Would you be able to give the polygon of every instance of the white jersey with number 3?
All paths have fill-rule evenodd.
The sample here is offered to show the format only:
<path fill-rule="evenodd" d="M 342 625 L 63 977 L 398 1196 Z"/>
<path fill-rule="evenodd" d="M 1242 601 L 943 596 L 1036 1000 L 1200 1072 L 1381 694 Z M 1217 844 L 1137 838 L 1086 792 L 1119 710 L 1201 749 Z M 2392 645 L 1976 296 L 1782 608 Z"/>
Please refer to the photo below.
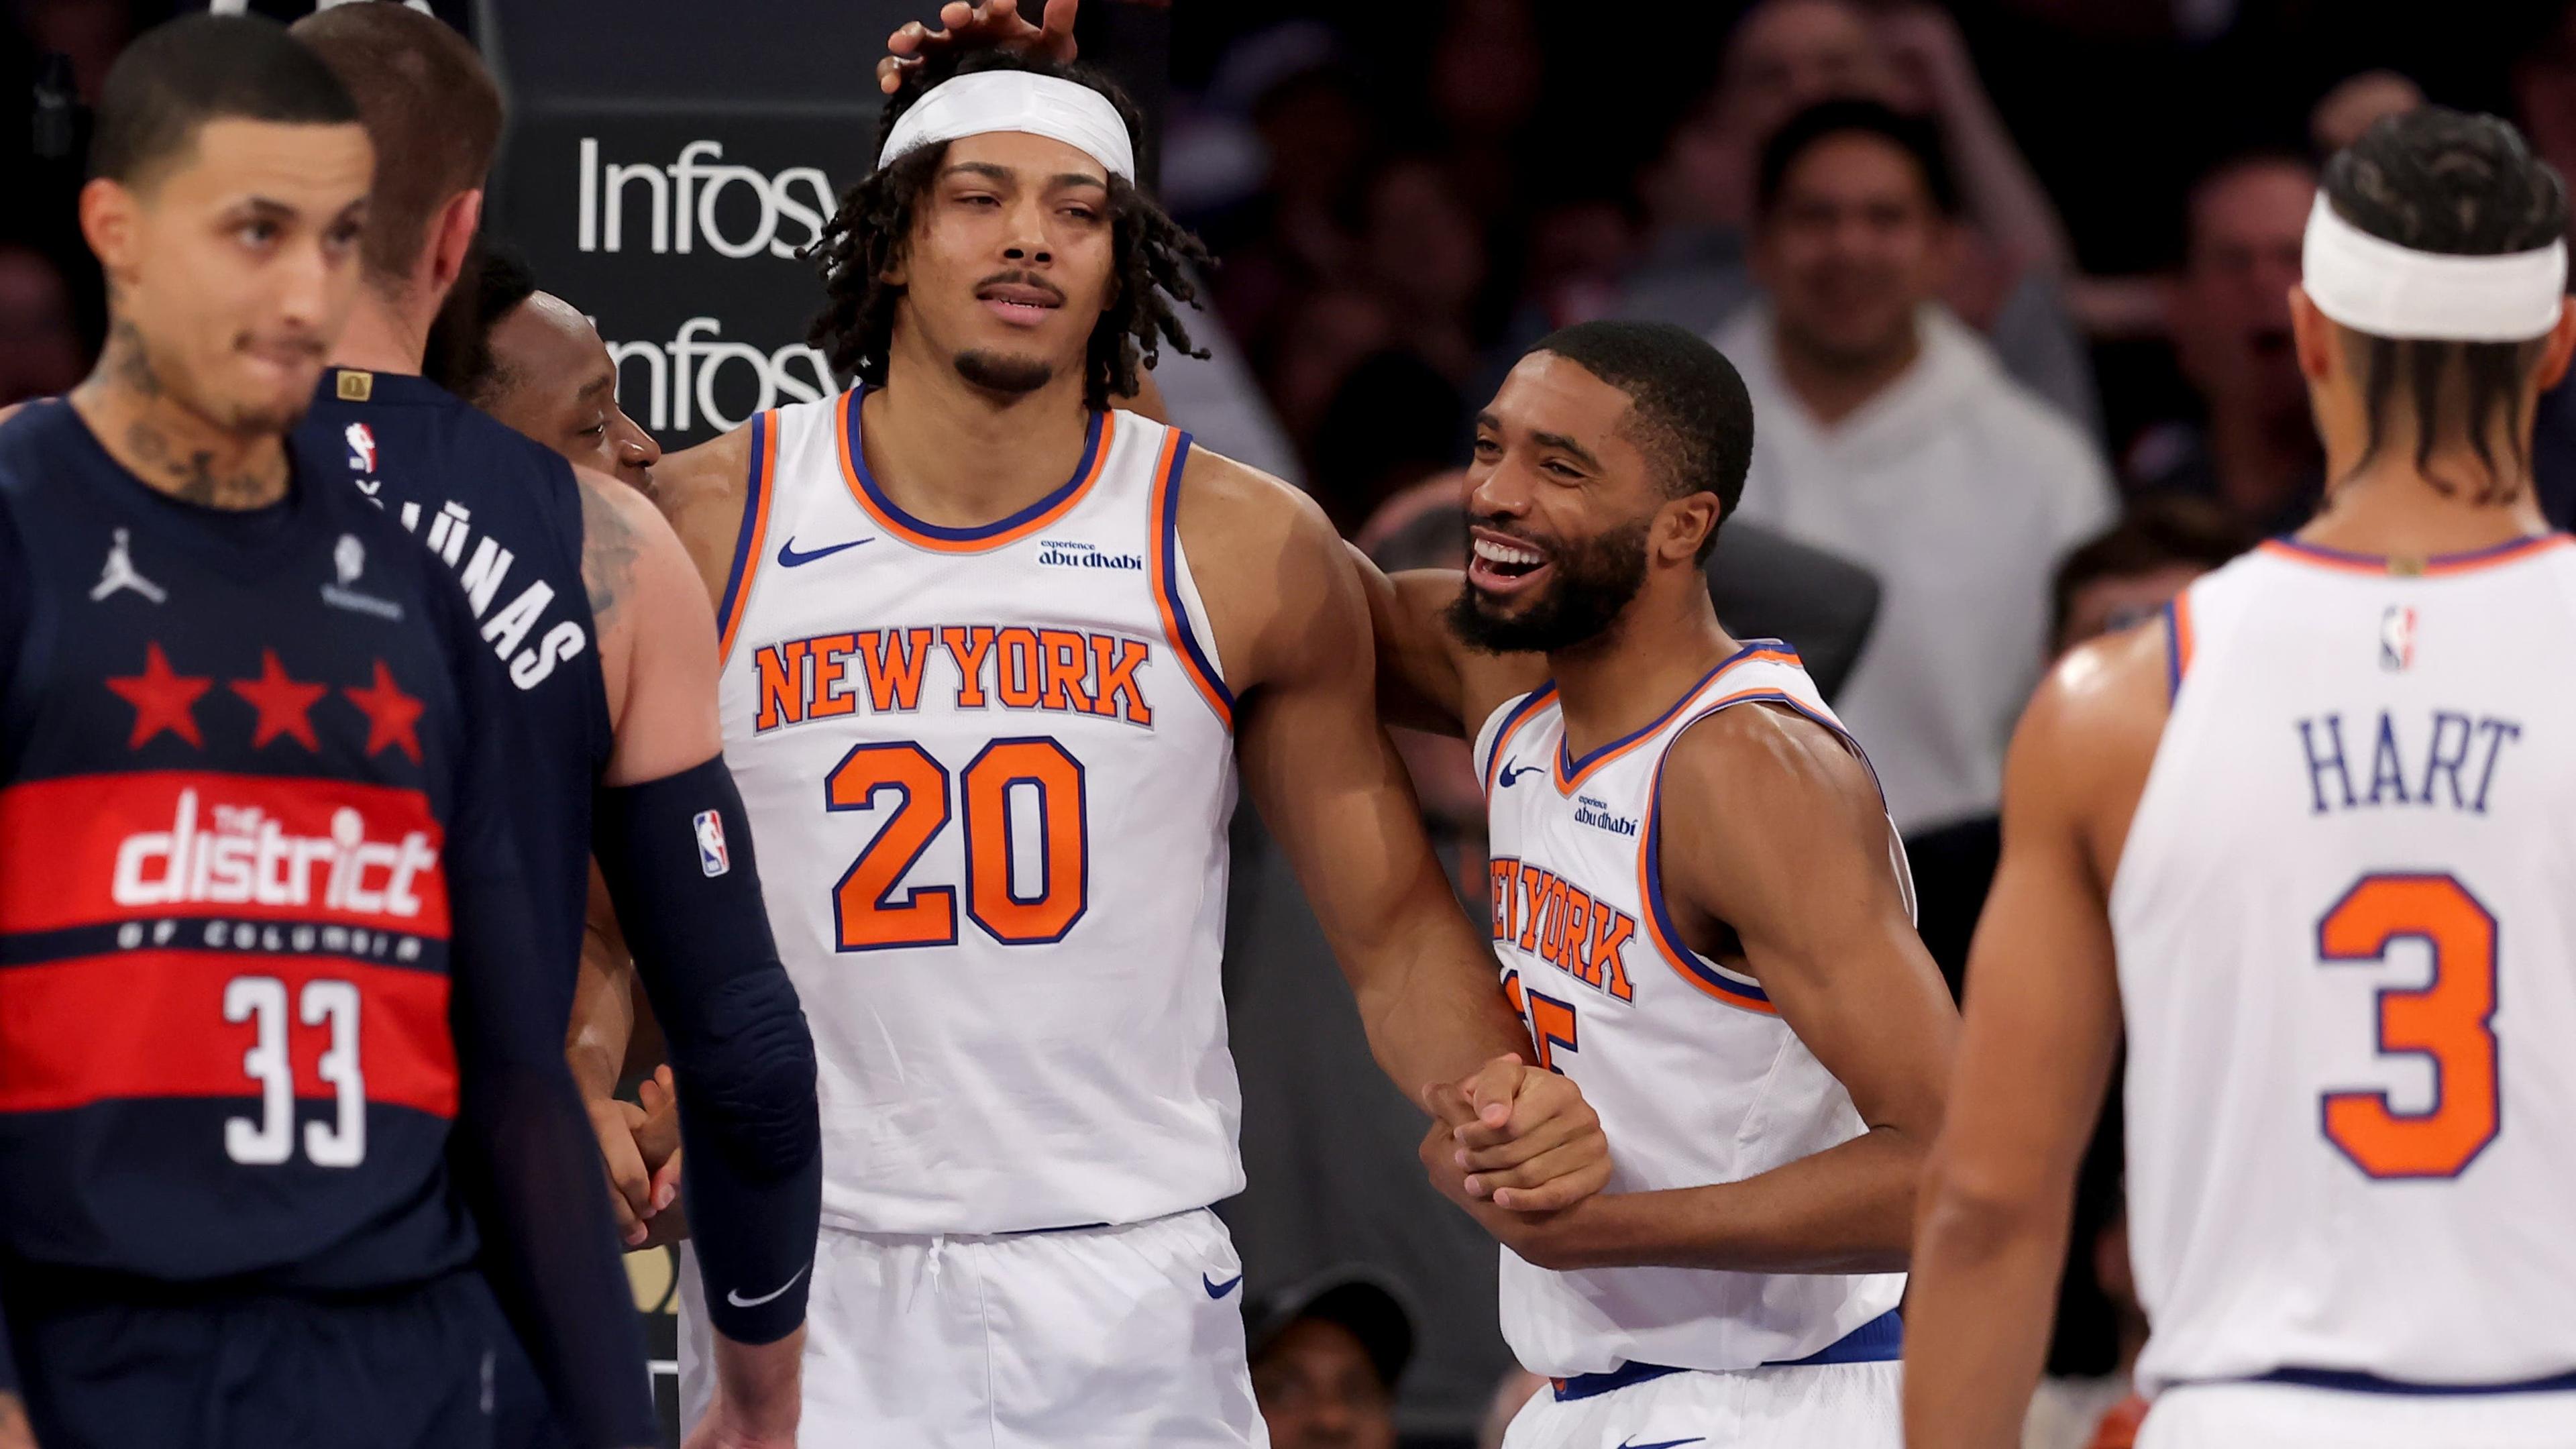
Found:
<path fill-rule="evenodd" d="M 904 513 L 866 471 L 857 391 L 756 418 L 750 498 L 722 613 L 725 752 L 752 818 L 770 918 L 819 1050 L 827 1224 L 865 1232 L 994 1233 L 1145 1220 L 1210 1204 L 1239 1190 L 1238 1091 L 1226 1042 L 1219 979 L 1234 774 L 1229 699 L 1177 536 L 1177 481 L 1190 448 L 1187 435 L 1126 412 L 1097 414 L 1073 477 L 1022 512 L 983 529 L 940 528 Z"/>
<path fill-rule="evenodd" d="M 1509 993 L 1523 1009 L 1543 1063 L 1579 1082 L 1613 1146 L 1612 1194 L 1740 1181 L 1839 1144 L 1866 1130 L 1846 1091 L 1780 1017 L 1758 982 L 1698 954 L 1682 942 L 1661 899 L 1657 792 L 1664 758 L 1689 727 L 1723 709 L 1755 704 L 1789 708 L 1845 735 L 1792 652 L 1776 641 L 1755 641 L 1718 668 L 1653 725 L 1574 760 L 1566 743 L 1562 710 L 1552 686 L 1508 702 L 1485 723 L 1476 746 L 1489 804 L 1493 933 Z M 1894 1310 L 1904 1275 L 1771 1274 L 1650 1267 L 1548 1272 L 1503 1250 L 1500 1308 L 1505 1338 L 1526 1368 L 1556 1377 L 1602 1374 L 1631 1364 L 1726 1371 L 1797 1362 L 1874 1325 L 1889 1335 L 1877 1356 L 1894 1357 Z"/>
<path fill-rule="evenodd" d="M 2126 1023 L 2129 1240 L 2152 1336 L 2139 1369 L 2144 1387 L 2271 1377 L 2329 1386 L 2516 1386 L 2576 1372 L 2576 1056 L 2576 545 L 2555 536 L 2408 568 L 2279 541 L 2195 583 L 2167 615 L 2177 681 L 2170 715 L 2118 863 L 2109 902 Z"/>

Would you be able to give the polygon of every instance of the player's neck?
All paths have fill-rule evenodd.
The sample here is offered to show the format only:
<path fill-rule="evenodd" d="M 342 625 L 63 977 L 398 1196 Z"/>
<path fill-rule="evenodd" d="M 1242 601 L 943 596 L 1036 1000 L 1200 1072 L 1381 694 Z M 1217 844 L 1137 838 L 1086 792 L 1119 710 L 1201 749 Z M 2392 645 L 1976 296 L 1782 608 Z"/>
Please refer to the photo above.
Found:
<path fill-rule="evenodd" d="M 408 306 L 383 296 L 370 284 L 362 287 L 347 324 L 330 356 L 336 367 L 395 375 L 415 375 L 421 373 L 432 316 L 412 317 Z"/>
<path fill-rule="evenodd" d="M 1719 623 L 1697 569 L 1692 569 L 1689 588 L 1656 589 L 1652 580 L 1605 633 L 1578 647 L 1549 653 L 1549 667 L 1565 717 L 1567 745 L 1578 757 L 1651 725 L 1741 647 Z"/>
<path fill-rule="evenodd" d="M 130 321 L 112 318 L 108 340 L 95 370 L 70 395 L 71 404 L 111 458 L 149 487 L 189 503 L 217 509 L 246 510 L 268 506 L 285 497 L 289 474 L 282 436 L 274 433 L 241 433 L 222 427 L 173 395 L 148 358 L 139 332 Z"/>
<path fill-rule="evenodd" d="M 2329 436 L 2327 451 L 2328 495 L 2316 519 L 2297 533 L 2301 540 L 2345 552 L 2415 559 L 2478 551 L 2548 530 L 2530 472 L 2528 435 L 2518 450 L 2500 437 L 2491 446 L 2501 475 L 2490 490 L 2488 469 L 2465 447 L 2440 448 L 2419 468 L 2413 435 L 2388 437 L 2363 463 L 2361 439 Z"/>
<path fill-rule="evenodd" d="M 2475 501 L 2481 473 L 2468 466 L 2443 467 L 2438 454 L 2431 472 L 2452 484 L 2448 497 L 2413 463 L 2410 451 L 2406 457 L 2382 459 L 2333 483 L 2319 517 L 2295 535 L 2302 541 L 2345 552 L 2402 559 L 2418 559 L 2473 552 L 2545 532 L 2548 528 L 2526 469 L 2515 468 L 2509 496 L 2487 504 Z"/>
<path fill-rule="evenodd" d="M 1089 424 L 1081 374 L 1060 375 L 1032 393 L 1004 396 L 968 385 L 948 363 L 906 358 L 899 346 L 889 360 L 887 385 L 869 395 L 862 406 L 860 440 L 867 467 L 879 489 L 907 512 L 929 523 L 950 527 L 979 527 L 1009 517 L 1064 485 L 1081 461 Z"/>

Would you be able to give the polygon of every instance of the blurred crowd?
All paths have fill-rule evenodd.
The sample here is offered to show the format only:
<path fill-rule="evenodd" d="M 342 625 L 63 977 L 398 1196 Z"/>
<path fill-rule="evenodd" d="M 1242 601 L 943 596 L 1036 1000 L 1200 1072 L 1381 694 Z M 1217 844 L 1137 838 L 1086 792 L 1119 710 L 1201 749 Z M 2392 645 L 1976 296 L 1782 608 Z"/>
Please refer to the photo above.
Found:
<path fill-rule="evenodd" d="M 1521 349 L 1553 327 L 1604 315 L 1664 319 L 1710 335 L 1743 372 L 1757 412 L 1752 480 L 1709 570 L 1721 617 L 1739 636 L 1777 634 L 1796 643 L 1872 755 L 1916 869 L 1924 937 L 1955 985 L 1995 858 L 1999 763 L 2016 715 L 2049 657 L 2086 638 L 2147 619 L 2189 579 L 2309 515 L 2329 485 L 2291 345 L 2287 304 L 2321 160 L 2380 118 L 2430 101 L 2509 115 L 2563 172 L 2576 172 L 2576 8 L 2561 0 L 2490 0 L 2428 16 L 2419 0 L 1720 0 L 1618 6 L 1548 0 L 1190 0 L 1174 10 L 1172 110 L 1158 151 L 1164 198 L 1218 258 L 1197 328 L 1216 361 L 1167 371 L 1173 415 L 1217 446 L 1299 480 L 1386 567 L 1453 566 L 1462 553 L 1471 419 Z M 1414 1109 L 1380 1081 L 1292 881 L 1249 819 L 1241 825 L 1228 971 L 1253 1191 L 1227 1211 L 1254 1275 L 1256 1379 L 1279 1445 L 1393 1445 L 1398 1429 L 1457 1444 L 1535 1382 L 1513 1375 L 1492 1324 L 1492 1244 L 1419 1183 Z M 0 148 L 0 180 L 21 203 L 0 214 L 0 404 L 66 389 L 85 372 L 102 322 L 96 281 L 71 230 L 69 116 L 131 33 L 168 13 L 148 0 L 0 0 L 0 81 L 36 99 L 28 145 Z M 2144 1332 L 2126 1285 L 2114 1119 L 2086 1171 L 2049 1384 L 2032 1416 L 2031 1449 L 2117 1449 L 2136 1422 L 2124 1375 Z M 1402 741 L 1464 902 L 1482 910 L 1482 806 L 1462 745 Z M 2554 522 L 2576 521 L 2576 389 L 2544 397 L 2532 467 Z"/>

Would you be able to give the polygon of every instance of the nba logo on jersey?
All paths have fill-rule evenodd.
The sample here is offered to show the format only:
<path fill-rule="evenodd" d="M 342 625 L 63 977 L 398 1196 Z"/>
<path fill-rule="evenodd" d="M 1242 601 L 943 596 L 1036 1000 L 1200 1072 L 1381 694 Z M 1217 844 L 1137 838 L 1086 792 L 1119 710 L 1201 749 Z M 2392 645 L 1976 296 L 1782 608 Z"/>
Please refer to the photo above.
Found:
<path fill-rule="evenodd" d="M 730 869 L 729 856 L 719 811 L 710 810 L 700 812 L 693 817 L 693 829 L 699 851 L 702 871 L 709 879 L 725 875 Z"/>
<path fill-rule="evenodd" d="M 2408 670 L 2414 661 L 2416 610 L 2410 606 L 2390 605 L 2384 612 L 2380 629 L 2380 663 L 2383 671 L 2398 672 Z"/>
<path fill-rule="evenodd" d="M 370 428 L 364 422 L 353 422 L 346 427 L 345 436 L 349 451 L 349 466 L 352 472 L 371 473 L 375 471 L 377 459 L 377 446 Z"/>

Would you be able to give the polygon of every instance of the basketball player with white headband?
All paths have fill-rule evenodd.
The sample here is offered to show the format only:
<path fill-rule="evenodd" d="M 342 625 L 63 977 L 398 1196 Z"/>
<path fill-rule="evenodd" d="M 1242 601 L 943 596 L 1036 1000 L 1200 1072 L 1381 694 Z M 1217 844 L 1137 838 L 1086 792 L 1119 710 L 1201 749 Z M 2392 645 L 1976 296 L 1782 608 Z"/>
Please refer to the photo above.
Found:
<path fill-rule="evenodd" d="M 1265 1442 L 1245 1363 L 1239 1260 L 1209 1206 L 1244 1187 L 1220 985 L 1231 815 L 1240 777 L 1310 894 L 1388 1076 L 1451 1120 L 1481 1196 L 1509 1212 L 1556 1209 L 1599 1189 L 1610 1169 L 1598 1121 L 1570 1080 L 1544 1071 L 1426 841 L 1402 766 L 1375 721 L 1368 604 L 1332 529 L 1310 499 L 1112 401 L 1133 395 L 1161 346 L 1190 347 L 1176 311 L 1201 248 L 1137 188 L 1135 112 L 1103 79 L 1052 61 L 991 53 L 936 56 L 905 77 L 882 122 L 878 167 L 851 190 L 819 245 L 830 300 L 812 338 L 856 389 L 773 412 L 656 468 L 657 495 L 719 600 L 725 751 L 764 849 L 762 880 L 778 943 L 816 1037 L 825 1158 L 824 1221 L 810 1297 L 804 1433 L 808 1443 L 923 1446 L 1242 1446 Z M 682 1417 L 706 1403 L 703 1313 L 683 1299 Z"/>
<path fill-rule="evenodd" d="M 2136 1281 L 2153 1330 L 2137 1373 L 2149 1402 L 2140 1449 L 2516 1449 L 2576 1445 L 2576 1237 L 2560 1227 L 2576 1174 L 2576 675 L 2576 545 L 2543 525 L 2529 467 L 2535 397 L 2567 373 L 2576 327 L 2566 296 L 2566 183 L 2504 121 L 2430 108 L 2382 121 L 2326 166 L 2292 302 L 2296 343 L 2333 482 L 2315 521 L 2193 584 L 2156 623 L 2079 648 L 2040 687 L 2006 766 L 2002 863 L 1971 958 L 1959 1070 L 1922 1195 L 1906 1359 L 1906 1424 L 1913 1449 L 2013 1446 L 2044 1353 L 2075 1173 L 2125 1030 L 2128 1228 Z"/>

